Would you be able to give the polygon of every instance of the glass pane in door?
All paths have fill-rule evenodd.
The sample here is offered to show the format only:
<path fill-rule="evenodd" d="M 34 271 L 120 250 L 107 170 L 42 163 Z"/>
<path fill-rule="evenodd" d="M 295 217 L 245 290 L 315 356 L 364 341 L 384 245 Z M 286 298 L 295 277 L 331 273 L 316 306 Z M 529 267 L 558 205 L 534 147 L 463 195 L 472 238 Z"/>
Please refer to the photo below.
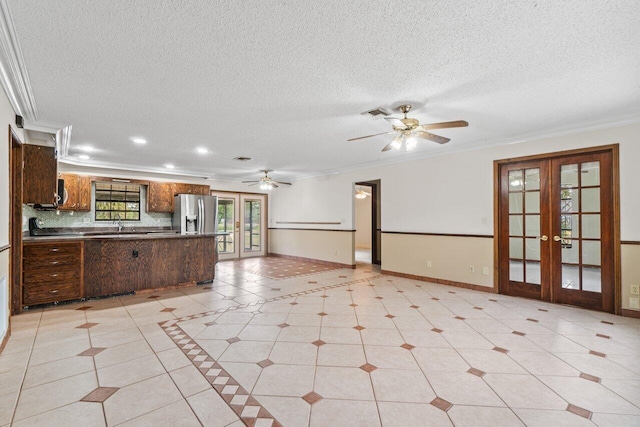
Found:
<path fill-rule="evenodd" d="M 261 251 L 262 232 L 261 227 L 261 200 L 245 200 L 244 207 L 244 252 Z"/>
<path fill-rule="evenodd" d="M 230 233 L 219 237 L 218 242 L 218 250 L 219 254 L 227 254 L 235 252 L 234 231 L 235 203 L 235 199 L 226 199 L 218 198 L 218 222 L 217 233 Z"/>

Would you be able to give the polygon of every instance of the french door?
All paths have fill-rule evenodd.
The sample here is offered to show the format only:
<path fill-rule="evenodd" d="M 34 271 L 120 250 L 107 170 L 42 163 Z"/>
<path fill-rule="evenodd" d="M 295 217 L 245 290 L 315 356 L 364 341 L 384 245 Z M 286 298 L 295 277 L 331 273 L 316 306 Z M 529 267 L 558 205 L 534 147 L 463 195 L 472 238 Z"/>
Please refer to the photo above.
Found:
<path fill-rule="evenodd" d="M 613 156 L 611 151 L 604 151 L 500 164 L 499 228 L 498 245 L 499 283 L 501 293 L 613 312 L 614 308 L 614 261 Z"/>
<path fill-rule="evenodd" d="M 267 209 L 265 196 L 257 194 L 219 193 L 214 192 L 211 194 L 218 197 L 218 223 L 217 232 L 226 234 L 218 238 L 218 256 L 220 260 L 259 256 L 264 256 L 266 252 L 266 215 Z"/>

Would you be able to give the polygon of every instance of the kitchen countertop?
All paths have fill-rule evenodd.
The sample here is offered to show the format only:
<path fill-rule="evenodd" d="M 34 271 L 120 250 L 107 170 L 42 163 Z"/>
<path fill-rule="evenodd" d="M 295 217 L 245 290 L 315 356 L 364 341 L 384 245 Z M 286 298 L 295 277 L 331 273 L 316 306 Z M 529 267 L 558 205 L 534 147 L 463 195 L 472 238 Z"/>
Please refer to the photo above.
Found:
<path fill-rule="evenodd" d="M 228 233 L 183 234 L 181 234 L 174 230 L 163 229 L 143 230 L 124 230 L 120 232 L 116 230 L 102 229 L 79 229 L 74 232 L 72 228 L 52 234 L 36 236 L 31 236 L 27 234 L 23 236 L 23 243 L 44 242 L 67 240 L 101 240 L 108 239 L 131 240 L 166 239 L 179 239 L 199 237 L 213 237 L 230 234 Z"/>

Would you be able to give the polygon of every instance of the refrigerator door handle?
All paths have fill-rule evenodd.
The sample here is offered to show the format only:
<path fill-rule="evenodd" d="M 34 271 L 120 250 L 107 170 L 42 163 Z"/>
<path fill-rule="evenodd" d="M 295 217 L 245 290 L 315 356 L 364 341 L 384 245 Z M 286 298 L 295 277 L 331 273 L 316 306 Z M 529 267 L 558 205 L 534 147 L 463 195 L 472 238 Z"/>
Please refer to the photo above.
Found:
<path fill-rule="evenodd" d="M 198 198 L 198 234 L 202 234 L 203 226 L 204 215 L 203 208 L 203 204 L 202 199 Z"/>

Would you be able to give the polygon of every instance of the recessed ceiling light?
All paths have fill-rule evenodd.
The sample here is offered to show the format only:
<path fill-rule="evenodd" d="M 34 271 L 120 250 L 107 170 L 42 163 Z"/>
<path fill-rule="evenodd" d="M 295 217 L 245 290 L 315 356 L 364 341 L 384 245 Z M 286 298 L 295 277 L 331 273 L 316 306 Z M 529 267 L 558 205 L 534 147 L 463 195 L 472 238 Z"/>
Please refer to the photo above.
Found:
<path fill-rule="evenodd" d="M 91 158 L 89 156 L 85 154 L 80 154 L 82 155 L 78 155 L 77 157 L 82 160 L 87 160 Z"/>
<path fill-rule="evenodd" d="M 87 152 L 91 152 L 95 151 L 95 148 L 91 146 L 87 145 L 83 145 L 85 146 L 78 146 L 77 149 L 81 151 Z"/>
<path fill-rule="evenodd" d="M 165 168 L 169 169 L 173 169 L 176 167 L 172 164 L 165 164 L 165 166 L 164 164 Z"/>
<path fill-rule="evenodd" d="M 132 137 L 131 139 L 134 143 L 139 144 L 146 144 L 147 142 L 144 138 L 138 137 Z"/>
<path fill-rule="evenodd" d="M 202 154 L 206 154 L 208 153 L 208 149 L 203 147 L 200 147 L 196 148 L 197 153 Z"/>

